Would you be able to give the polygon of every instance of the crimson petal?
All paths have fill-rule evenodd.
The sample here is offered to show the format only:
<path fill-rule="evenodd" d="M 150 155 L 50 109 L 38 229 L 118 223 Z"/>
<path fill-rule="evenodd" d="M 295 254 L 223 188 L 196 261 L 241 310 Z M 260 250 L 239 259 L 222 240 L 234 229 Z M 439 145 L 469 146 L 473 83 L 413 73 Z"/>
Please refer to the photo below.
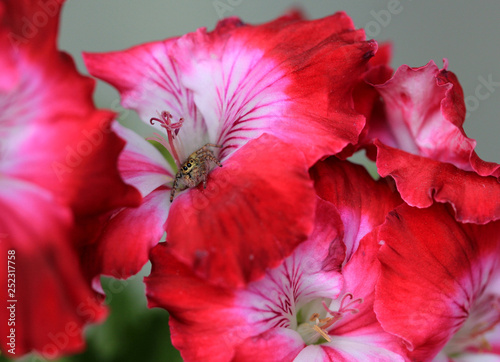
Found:
<path fill-rule="evenodd" d="M 166 226 L 167 241 L 172 251 L 180 260 L 193 267 L 199 275 L 209 278 L 212 282 L 240 286 L 261 277 L 267 268 L 277 266 L 296 246 L 307 238 L 313 227 L 314 213 L 316 201 L 312 182 L 309 178 L 306 165 L 299 152 L 291 146 L 281 142 L 272 136 L 264 135 L 258 139 L 249 142 L 224 163 L 223 167 L 215 170 L 209 175 L 208 186 L 204 191 L 202 184 L 179 196 L 174 200 Z"/>
<path fill-rule="evenodd" d="M 458 221 L 483 224 L 500 218 L 500 185 L 498 181 L 500 174 L 500 165 L 483 161 L 478 157 L 474 150 L 476 142 L 465 135 L 462 125 L 465 119 L 465 107 L 462 89 L 455 75 L 446 69 L 448 63 L 440 70 L 432 60 L 425 67 L 411 68 L 405 65 L 400 67 L 391 79 L 382 84 L 377 84 L 380 69 L 371 69 L 367 76 L 367 82 L 372 85 L 381 97 L 383 102 L 376 104 L 369 118 L 367 134 L 363 135 L 363 143 L 371 152 L 373 142 L 377 148 L 377 165 L 380 175 L 394 178 L 403 199 L 412 206 L 427 207 L 434 201 L 450 203 L 456 212 L 456 216 Z"/>
<path fill-rule="evenodd" d="M 500 184 L 494 176 L 483 177 L 474 172 L 464 171 L 451 164 L 435 161 L 431 159 L 411 154 L 385 145 L 380 142 L 376 141 L 377 152 L 377 165 L 378 171 L 382 177 L 389 176 L 393 178 L 402 197 L 409 205 L 424 208 L 430 206 L 434 201 L 451 204 L 456 213 L 457 221 L 484 224 L 500 218 Z"/>
<path fill-rule="evenodd" d="M 499 273 L 497 261 L 500 250 L 498 222 L 486 225 L 464 224 L 457 223 L 444 205 L 436 204 L 426 209 L 419 209 L 403 205 L 390 214 L 386 222 L 381 228 L 379 238 L 384 244 L 379 251 L 379 258 L 382 264 L 382 272 L 376 288 L 375 312 L 384 329 L 404 339 L 415 360 L 431 360 L 466 321 L 476 300 L 480 297 L 493 275 Z"/>
<path fill-rule="evenodd" d="M 2 179 L 0 183 L 0 250 L 3 256 L 0 265 L 5 271 L 1 277 L 0 282 L 4 289 L 0 303 L 3 325 L 0 341 L 3 352 L 12 357 L 16 357 L 35 350 L 47 358 L 55 358 L 63 353 L 78 352 L 84 349 L 82 330 L 86 323 L 102 321 L 106 314 L 106 309 L 96 297 L 81 273 L 77 256 L 67 241 L 72 221 L 71 215 L 68 210 L 58 205 L 48 191 L 25 182 Z M 10 339 L 11 327 L 14 331 L 14 345 L 9 345 Z M 8 324 L 9 316 L 14 323 Z M 36 247 L 32 243 L 36 239 Z"/>
<path fill-rule="evenodd" d="M 344 241 L 347 250 L 346 263 L 358 247 L 360 240 L 372 230 L 383 223 L 388 212 L 395 208 L 402 201 L 392 185 L 385 180 L 375 181 L 368 173 L 364 167 L 345 161 L 341 161 L 334 157 L 330 157 L 326 160 L 318 163 L 311 169 L 310 173 L 315 183 L 316 191 L 321 198 L 332 203 L 337 209 L 344 225 Z"/>

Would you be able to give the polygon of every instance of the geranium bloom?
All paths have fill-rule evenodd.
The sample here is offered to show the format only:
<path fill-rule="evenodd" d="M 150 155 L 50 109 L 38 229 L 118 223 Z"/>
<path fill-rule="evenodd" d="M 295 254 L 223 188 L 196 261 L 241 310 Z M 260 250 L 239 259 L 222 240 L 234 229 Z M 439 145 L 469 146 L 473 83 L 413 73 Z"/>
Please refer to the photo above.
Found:
<path fill-rule="evenodd" d="M 500 260 L 500 222 L 492 222 L 486 225 L 464 224 L 456 222 L 452 213 L 442 205 L 437 205 L 421 210 L 404 205 L 395 210 L 380 229 L 379 238 L 384 241 L 379 256 L 383 266 L 376 290 L 375 312 L 384 329 L 404 339 L 414 361 L 470 361 L 474 360 L 497 361 L 500 357 Z"/>
<path fill-rule="evenodd" d="M 145 122 L 150 122 L 160 129 L 154 138 L 170 152 L 178 167 L 190 168 L 188 156 L 207 145 L 222 166 L 209 173 L 205 190 L 204 182 L 183 192 L 178 190 L 171 207 L 169 200 L 175 172 L 153 147 L 126 130 L 119 131 L 129 143 L 120 161 L 120 169 L 125 180 L 139 189 L 146 201 L 139 209 L 118 210 L 103 235 L 106 250 L 119 250 L 120 259 L 104 258 L 102 250 L 95 253 L 105 270 L 115 269 L 116 264 L 125 265 L 120 275 L 126 277 L 136 272 L 147 259 L 149 248 L 156 243 L 165 230 L 170 251 L 181 261 L 193 267 L 197 274 L 219 283 L 241 285 L 261 277 L 267 268 L 275 266 L 311 233 L 316 200 L 307 170 L 320 158 L 340 152 L 347 144 L 356 142 L 365 122 L 364 117 L 353 110 L 352 91 L 368 68 L 367 63 L 376 50 L 376 43 L 364 41 L 364 32 L 355 30 L 351 21 L 344 13 L 313 21 L 304 21 L 299 13 L 292 13 L 266 24 L 251 27 L 232 17 L 221 21 L 211 33 L 202 28 L 185 36 L 138 46 L 125 51 L 102 54 L 86 54 L 85 61 L 91 73 L 115 86 L 121 93 L 123 106 L 136 110 Z"/>
<path fill-rule="evenodd" d="M 235 360 L 356 361 L 405 361 L 404 350 L 398 338 L 384 331 L 377 320 L 373 308 L 375 285 L 381 267 L 376 257 L 379 246 L 376 238 L 377 226 L 382 223 L 386 214 L 402 201 L 385 181 L 374 182 L 362 167 L 331 158 L 314 166 L 312 173 L 319 197 L 317 205 L 314 231 L 308 240 L 297 247 L 293 253 L 278 267 L 267 271 L 263 279 L 251 283 L 244 289 L 226 288 L 210 284 L 196 276 L 190 267 L 176 258 L 164 244 L 157 245 L 152 252 L 153 269 L 150 277 L 146 278 L 149 306 L 165 307 L 169 312 L 173 343 L 187 361 Z M 377 194 L 376 203 L 372 195 Z"/>
<path fill-rule="evenodd" d="M 113 114 L 105 111 L 97 111 L 92 104 L 93 81 L 78 74 L 70 57 L 56 50 L 56 39 L 60 4 L 29 1 L 14 0 L 0 2 L 0 255 L 2 297 L 0 303 L 2 325 L 0 341 L 2 352 L 11 357 L 18 357 L 33 350 L 51 358 L 61 354 L 79 351 L 83 348 L 82 329 L 85 323 L 101 321 L 107 312 L 89 285 L 92 276 L 81 267 L 78 252 L 93 236 L 84 230 L 99 214 L 121 206 L 132 206 L 140 203 L 140 195 L 131 187 L 124 184 L 117 170 L 117 159 L 124 142 L 109 130 Z M 37 27 L 30 21 L 36 17 L 44 16 L 47 22 L 44 27 Z"/>
<path fill-rule="evenodd" d="M 367 81 L 381 100 L 367 114 L 369 121 L 361 145 L 374 144 L 377 150 L 376 159 L 379 175 L 393 177 L 404 200 L 410 205 L 420 207 L 429 207 L 434 201 L 451 204 L 459 221 L 483 224 L 500 218 L 500 165 L 482 161 L 474 151 L 476 142 L 466 136 L 462 126 L 465 119 L 465 107 L 462 89 L 455 75 L 447 69 L 447 60 L 441 71 L 432 60 L 425 67 L 415 68 L 402 66 L 397 70 L 393 77 L 389 79 L 390 70 L 383 66 L 368 72 Z M 367 92 L 360 99 L 360 103 L 366 102 Z"/>

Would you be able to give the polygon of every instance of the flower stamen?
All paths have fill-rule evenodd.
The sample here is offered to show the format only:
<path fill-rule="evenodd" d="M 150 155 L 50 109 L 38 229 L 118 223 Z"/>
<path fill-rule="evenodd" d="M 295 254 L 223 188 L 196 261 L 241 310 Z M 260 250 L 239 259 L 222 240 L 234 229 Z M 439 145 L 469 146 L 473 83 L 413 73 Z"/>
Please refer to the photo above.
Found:
<path fill-rule="evenodd" d="M 164 111 L 161 114 L 157 113 L 160 118 L 152 117 L 150 120 L 150 124 L 154 126 L 154 122 L 158 122 L 162 128 L 163 128 L 167 131 L 168 139 L 168 145 L 165 141 L 163 137 L 156 133 L 153 134 L 157 137 L 146 138 L 149 140 L 153 140 L 163 145 L 171 153 L 175 160 L 178 168 L 180 166 L 181 162 L 180 158 L 178 154 L 174 145 L 174 140 L 178 134 L 183 124 L 184 120 L 185 119 L 181 118 L 176 122 L 172 122 L 173 117 L 168 111 Z"/>
<path fill-rule="evenodd" d="M 331 338 L 330 338 L 326 329 L 335 322 L 332 317 L 323 318 L 319 318 L 319 314 L 317 313 L 313 313 L 308 321 L 312 322 L 316 322 L 314 323 L 316 324 L 312 325 L 312 329 L 319 333 L 323 338 L 329 342 L 331 341 Z"/>
<path fill-rule="evenodd" d="M 313 329 L 321 335 L 327 342 L 331 342 L 331 338 L 330 337 L 327 333 L 328 332 L 324 330 L 319 326 L 317 325 L 313 325 L 312 328 Z"/>
<path fill-rule="evenodd" d="M 340 305 L 337 311 L 329 309 L 325 301 L 323 299 L 321 303 L 327 314 L 326 318 L 321 318 L 319 313 L 312 313 L 308 321 L 300 324 L 297 330 L 307 344 L 316 343 L 318 342 L 318 338 L 322 337 L 326 342 L 331 342 L 332 338 L 329 334 L 329 330 L 331 330 L 334 324 L 344 317 L 348 313 L 354 314 L 359 313 L 359 309 L 353 307 L 354 305 L 363 303 L 363 298 L 354 299 L 353 294 L 351 293 L 346 293 L 340 300 Z"/>
<path fill-rule="evenodd" d="M 364 298 L 358 298 L 353 300 L 354 297 L 352 293 L 346 293 L 342 298 L 340 304 L 340 306 L 338 311 L 332 311 L 327 307 L 325 302 L 323 301 L 322 300 L 322 304 L 325 309 L 329 313 L 333 316 L 335 317 L 339 315 L 340 313 L 340 317 L 344 314 L 350 312 L 353 314 L 359 313 L 359 309 L 355 308 L 348 308 L 355 303 L 362 304 L 364 300 L 362 299 Z M 351 299 L 352 300 L 345 305 L 343 304 L 345 303 L 347 298 Z"/>
<path fill-rule="evenodd" d="M 154 117 L 153 116 L 150 120 L 150 124 L 154 125 L 154 121 L 155 121 L 159 122 L 161 127 L 165 128 L 169 134 L 171 133 L 173 138 L 175 138 L 183 124 L 184 119 L 180 118 L 178 122 L 174 123 L 170 122 L 173 117 L 169 112 L 165 111 L 164 110 L 161 114 L 157 113 L 161 119 Z"/>
<path fill-rule="evenodd" d="M 496 311 L 494 319 L 490 317 L 488 321 L 483 321 L 476 324 L 472 329 L 469 335 L 473 338 L 479 337 L 494 329 L 500 322 L 500 305 L 498 300 L 494 300 L 491 304 L 491 311 Z"/>

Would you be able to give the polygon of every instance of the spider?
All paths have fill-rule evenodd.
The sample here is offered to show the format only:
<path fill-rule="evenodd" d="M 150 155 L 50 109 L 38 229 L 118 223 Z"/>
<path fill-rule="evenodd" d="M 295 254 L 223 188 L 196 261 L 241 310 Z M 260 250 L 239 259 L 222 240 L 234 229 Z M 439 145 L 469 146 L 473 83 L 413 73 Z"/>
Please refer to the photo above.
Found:
<path fill-rule="evenodd" d="M 181 166 L 175 177 L 170 197 L 170 202 L 172 202 L 178 186 L 185 186 L 180 190 L 197 186 L 202 180 L 204 188 L 206 188 L 207 180 L 207 175 L 209 171 L 209 161 L 216 163 L 219 167 L 223 166 L 208 147 L 216 147 L 221 148 L 221 145 L 207 143 L 201 148 L 191 154 L 188 158 Z"/>

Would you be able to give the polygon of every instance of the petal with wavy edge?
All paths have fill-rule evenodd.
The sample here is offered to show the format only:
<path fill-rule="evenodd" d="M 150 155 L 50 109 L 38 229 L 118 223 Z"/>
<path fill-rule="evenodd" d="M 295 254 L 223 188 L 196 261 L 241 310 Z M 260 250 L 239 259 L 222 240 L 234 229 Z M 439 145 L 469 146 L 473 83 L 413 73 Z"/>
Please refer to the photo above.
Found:
<path fill-rule="evenodd" d="M 233 338 L 240 340 L 245 339 L 251 332 L 246 326 L 245 316 L 238 310 L 234 308 L 234 292 L 226 288 L 215 286 L 194 275 L 191 267 L 182 263 L 173 256 L 165 243 L 160 243 L 151 250 L 152 270 L 150 276 L 145 278 L 148 307 L 161 307 L 167 309 L 170 314 L 170 324 L 172 343 L 181 353 L 184 360 L 193 361 L 217 359 L 224 360 L 231 360 L 234 354 Z"/>
<path fill-rule="evenodd" d="M 435 63 L 431 61 L 424 67 L 414 68 L 404 65 L 399 68 L 391 79 L 383 84 L 373 85 L 382 97 L 385 105 L 386 123 L 385 133 L 378 133 L 379 140 L 389 146 L 403 150 L 407 152 L 437 161 L 449 163 L 465 171 L 474 171 L 483 176 L 500 176 L 500 166 L 480 160 L 474 150 L 476 142 L 466 136 L 462 126 L 465 119 L 465 107 L 462 89 L 455 75 L 447 69 L 447 60 L 443 69 L 439 70 Z"/>
<path fill-rule="evenodd" d="M 434 201 L 451 204 L 456 213 L 457 221 L 484 224 L 490 221 L 500 219 L 500 184 L 494 176 L 483 177 L 473 172 L 464 171 L 448 163 L 444 163 L 408 153 L 385 145 L 380 142 L 376 141 L 377 152 L 377 166 L 379 174 L 383 177 L 390 176 L 394 179 L 401 196 L 409 205 L 421 208 L 430 206 Z"/>
<path fill-rule="evenodd" d="M 202 29 L 179 38 L 139 46 L 125 51 L 102 54 L 85 54 L 85 61 L 92 74 L 109 82 L 122 93 L 124 107 L 136 108 L 144 122 L 164 110 L 171 112 L 175 119 L 184 117 L 184 124 L 178 134 L 182 159 L 208 142 L 225 145 L 220 157 L 224 159 L 248 141 L 266 132 L 292 143 L 304 153 L 310 165 L 326 154 L 337 153 L 349 143 L 355 143 L 364 124 L 364 117 L 354 111 L 351 93 L 367 68 L 368 61 L 377 49 L 377 43 L 364 41 L 364 32 L 355 30 L 351 20 L 344 12 L 322 19 L 305 22 L 297 12 L 262 25 L 254 26 L 243 24 L 236 18 L 223 19 L 211 33 Z"/>
<path fill-rule="evenodd" d="M 376 51 L 376 42 L 364 42 L 364 34 L 356 31 L 349 17 L 344 13 L 339 13 L 314 21 L 304 21 L 295 13 L 259 26 L 233 26 L 230 36 L 222 37 L 218 28 L 212 34 L 201 30 L 182 37 L 174 45 L 176 57 L 182 70 L 181 79 L 186 86 L 193 90 L 194 100 L 208 124 L 208 131 L 217 142 L 229 146 L 232 151 L 247 140 L 266 132 L 294 144 L 305 152 L 308 162 L 312 163 L 323 155 L 339 152 L 348 142 L 355 142 L 364 122 L 363 118 L 356 114 L 352 108 L 351 92 L 365 69 L 369 58 Z M 225 30 L 227 26 L 224 22 L 218 25 Z M 310 144 L 306 139 L 314 139 L 314 146 Z"/>
<path fill-rule="evenodd" d="M 124 143 L 109 130 L 113 113 L 97 110 L 93 106 L 92 93 L 95 82 L 77 72 L 74 62 L 68 54 L 58 51 L 56 46 L 60 9 L 63 1 L 18 0 L 0 2 L 0 65 L 2 69 L 0 80 L 0 189 L 1 209 L 0 227 L 7 236 L 7 243 L 1 243 L 2 253 L 7 255 L 5 248 L 16 250 L 16 261 L 19 297 L 17 319 L 16 358 L 35 349 L 48 358 L 83 350 L 82 330 L 86 323 L 99 322 L 105 317 L 106 312 L 99 297 L 95 297 L 86 274 L 77 249 L 79 243 L 89 243 L 93 236 L 93 229 L 86 227 L 112 208 L 137 205 L 140 201 L 140 194 L 133 188 L 124 184 L 117 170 L 117 160 Z M 35 18 L 47 22 L 42 26 L 36 26 L 31 22 Z M 4 299 L 2 303 L 2 319 L 7 310 Z M 1 348 L 8 351 L 3 334 Z M 3 264 L 7 271 L 6 258 Z"/>

